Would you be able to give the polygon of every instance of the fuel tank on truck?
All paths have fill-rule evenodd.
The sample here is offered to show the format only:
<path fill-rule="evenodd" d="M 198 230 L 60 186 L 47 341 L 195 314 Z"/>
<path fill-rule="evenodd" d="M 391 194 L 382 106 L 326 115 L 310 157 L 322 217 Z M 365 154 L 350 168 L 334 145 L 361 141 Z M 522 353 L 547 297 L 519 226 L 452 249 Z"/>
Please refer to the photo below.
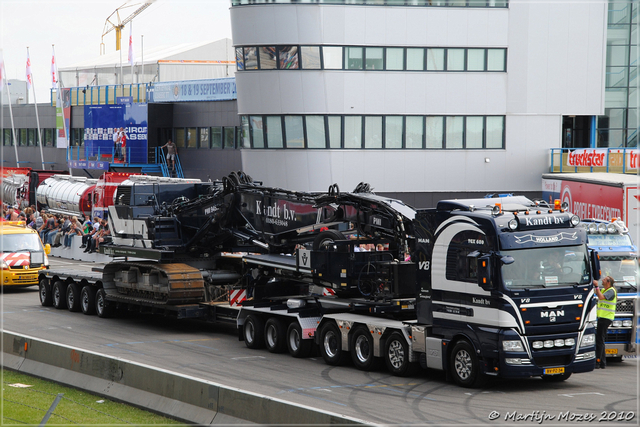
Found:
<path fill-rule="evenodd" d="M 46 179 L 38 188 L 36 197 L 39 204 L 46 209 L 51 212 L 67 215 L 74 215 L 80 217 L 84 215 L 91 215 L 92 199 L 92 194 L 98 180 L 81 177 L 76 177 L 65 175 L 56 175 Z"/>

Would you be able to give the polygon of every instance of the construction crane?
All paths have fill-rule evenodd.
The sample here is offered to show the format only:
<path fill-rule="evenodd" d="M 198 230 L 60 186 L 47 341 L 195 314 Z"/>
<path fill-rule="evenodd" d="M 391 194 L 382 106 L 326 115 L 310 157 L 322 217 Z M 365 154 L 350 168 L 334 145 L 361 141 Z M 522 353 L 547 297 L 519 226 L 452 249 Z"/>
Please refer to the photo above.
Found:
<path fill-rule="evenodd" d="M 116 51 L 121 50 L 121 32 L 125 25 L 151 5 L 156 0 L 147 0 L 143 2 L 133 3 L 129 0 L 121 6 L 116 9 L 106 20 L 104 25 L 100 49 L 100 55 L 104 54 L 105 52 L 104 36 L 113 30 L 116 30 Z M 138 6 L 133 13 L 121 20 L 120 14 L 123 10 Z"/>

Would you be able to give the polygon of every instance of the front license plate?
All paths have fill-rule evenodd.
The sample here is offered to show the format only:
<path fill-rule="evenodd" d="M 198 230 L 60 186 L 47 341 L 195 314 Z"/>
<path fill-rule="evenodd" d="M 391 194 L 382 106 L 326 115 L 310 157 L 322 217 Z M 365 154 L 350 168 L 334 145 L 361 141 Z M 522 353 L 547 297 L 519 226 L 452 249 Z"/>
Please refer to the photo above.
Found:
<path fill-rule="evenodd" d="M 565 371 L 564 367 L 561 367 L 557 368 L 547 368 L 544 370 L 544 374 L 547 375 L 552 375 L 561 374 L 565 372 Z"/>
<path fill-rule="evenodd" d="M 618 354 L 618 350 L 614 348 L 615 349 L 606 349 L 606 354 Z"/>

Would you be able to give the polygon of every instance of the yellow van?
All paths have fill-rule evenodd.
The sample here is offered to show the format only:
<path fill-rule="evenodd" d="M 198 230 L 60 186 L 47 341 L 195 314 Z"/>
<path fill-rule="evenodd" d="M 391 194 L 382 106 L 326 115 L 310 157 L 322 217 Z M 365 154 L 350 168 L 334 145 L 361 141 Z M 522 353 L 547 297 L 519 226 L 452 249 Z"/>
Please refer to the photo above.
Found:
<path fill-rule="evenodd" d="M 37 232 L 26 226 L 25 221 L 1 221 L 0 226 L 0 285 L 22 287 L 38 285 L 39 271 L 49 267 L 48 255 L 50 251 L 50 245 L 43 245 Z"/>

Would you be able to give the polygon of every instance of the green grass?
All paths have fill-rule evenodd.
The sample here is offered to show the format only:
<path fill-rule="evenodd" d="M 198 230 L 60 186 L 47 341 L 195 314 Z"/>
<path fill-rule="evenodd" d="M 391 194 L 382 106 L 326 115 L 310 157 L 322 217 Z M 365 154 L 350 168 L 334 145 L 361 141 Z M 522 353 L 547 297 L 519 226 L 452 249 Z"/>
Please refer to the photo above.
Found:
<path fill-rule="evenodd" d="M 47 425 L 144 425 L 148 424 L 159 425 L 185 425 L 174 420 L 121 403 L 116 402 L 80 390 L 30 376 L 10 370 L 2 369 L 2 414 L 1 425 L 39 425 L 59 393 L 64 395 L 48 420 Z M 18 388 L 10 384 L 24 384 L 32 387 Z"/>

